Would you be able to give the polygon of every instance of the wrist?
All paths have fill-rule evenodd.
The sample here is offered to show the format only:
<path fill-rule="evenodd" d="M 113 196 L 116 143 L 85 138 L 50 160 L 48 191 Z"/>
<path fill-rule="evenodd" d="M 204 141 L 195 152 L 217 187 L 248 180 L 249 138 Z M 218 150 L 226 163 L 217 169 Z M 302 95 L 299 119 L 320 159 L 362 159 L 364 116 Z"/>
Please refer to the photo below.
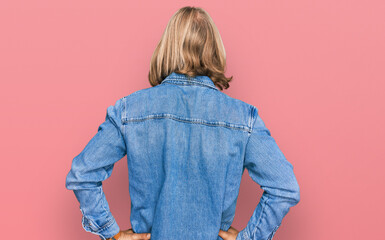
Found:
<path fill-rule="evenodd" d="M 110 238 L 105 239 L 107 240 L 118 240 L 121 234 L 121 233 L 120 229 L 119 232 L 117 234 Z"/>

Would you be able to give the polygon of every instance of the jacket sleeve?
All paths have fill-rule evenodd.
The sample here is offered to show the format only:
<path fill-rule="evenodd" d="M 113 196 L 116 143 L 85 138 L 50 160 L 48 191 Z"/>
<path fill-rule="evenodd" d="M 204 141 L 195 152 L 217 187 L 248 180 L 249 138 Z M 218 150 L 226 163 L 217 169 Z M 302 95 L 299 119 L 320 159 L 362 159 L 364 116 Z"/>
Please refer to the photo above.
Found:
<path fill-rule="evenodd" d="M 259 202 L 254 211 L 246 227 L 238 233 L 236 240 L 268 240 L 272 239 L 274 234 L 281 224 L 282 220 L 292 206 L 296 205 L 300 200 L 300 192 L 298 183 L 293 171 L 293 166 L 285 157 L 277 145 L 274 139 L 261 118 L 257 113 L 258 109 L 254 107 L 256 115 L 254 118 L 254 125 L 247 144 L 245 154 L 244 165 L 253 181 L 260 185 L 264 191 Z"/>
<path fill-rule="evenodd" d="M 115 102 L 116 105 L 108 106 L 105 120 L 98 128 L 97 132 L 80 153 L 72 161 L 71 168 L 66 177 L 66 188 L 73 191 L 80 205 L 79 207 L 82 214 L 82 226 L 86 231 L 97 235 L 103 240 L 111 237 L 118 233 L 120 229 L 111 212 L 102 187 L 102 182 L 110 177 L 115 163 L 121 159 L 126 155 L 126 147 L 122 132 L 124 126 L 121 123 L 121 115 L 124 97 Z"/>

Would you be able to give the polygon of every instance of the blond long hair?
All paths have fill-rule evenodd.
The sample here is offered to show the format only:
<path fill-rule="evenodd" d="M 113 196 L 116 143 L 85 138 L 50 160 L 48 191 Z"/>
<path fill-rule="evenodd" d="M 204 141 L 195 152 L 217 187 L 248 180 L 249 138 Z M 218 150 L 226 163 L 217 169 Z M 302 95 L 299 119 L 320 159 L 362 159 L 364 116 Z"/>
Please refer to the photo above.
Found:
<path fill-rule="evenodd" d="M 148 76 L 151 86 L 155 86 L 161 83 L 167 76 L 173 72 L 185 74 L 191 77 L 205 75 L 209 77 L 220 90 L 227 89 L 233 77 L 227 78 L 224 75 L 226 67 L 226 54 L 222 39 L 216 26 L 207 12 L 199 7 L 193 7 L 187 6 L 180 9 L 171 17 L 161 38 L 151 58 L 149 75 Z"/>

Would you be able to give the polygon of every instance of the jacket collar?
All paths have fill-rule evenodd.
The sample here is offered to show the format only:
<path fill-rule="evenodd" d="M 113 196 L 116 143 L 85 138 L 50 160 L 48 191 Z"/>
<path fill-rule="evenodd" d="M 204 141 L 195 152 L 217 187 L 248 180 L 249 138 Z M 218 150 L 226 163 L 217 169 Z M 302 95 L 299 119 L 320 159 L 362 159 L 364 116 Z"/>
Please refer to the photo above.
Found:
<path fill-rule="evenodd" d="M 165 78 L 161 83 L 162 84 L 169 83 L 173 84 L 190 85 L 199 85 L 211 88 L 217 90 L 218 90 L 213 81 L 207 76 L 200 76 L 190 77 L 186 75 L 177 73 L 173 72 Z"/>

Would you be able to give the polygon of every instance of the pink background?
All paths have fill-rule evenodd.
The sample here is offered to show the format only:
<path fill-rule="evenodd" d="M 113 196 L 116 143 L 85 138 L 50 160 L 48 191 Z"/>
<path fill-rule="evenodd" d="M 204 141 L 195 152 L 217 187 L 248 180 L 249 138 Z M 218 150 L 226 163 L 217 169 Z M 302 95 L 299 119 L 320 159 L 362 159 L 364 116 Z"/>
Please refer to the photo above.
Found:
<path fill-rule="evenodd" d="M 234 76 L 234 81 L 225 93 L 256 106 L 286 157 L 293 165 L 301 190 L 301 202 L 287 214 L 274 238 L 287 240 L 362 239 L 385 239 L 383 227 L 385 210 L 384 144 L 385 122 L 384 91 L 385 69 L 385 1 L 322 0 L 314 1 L 108 1 L 14 1 L 0 2 L 0 17 L 1 141 L 1 217 L 2 239 L 14 236 L 18 239 L 47 239 L 47 235 L 57 239 L 99 239 L 96 235 L 84 231 L 81 226 L 81 214 L 74 194 L 65 188 L 65 179 L 74 156 L 82 150 L 104 120 L 106 108 L 120 98 L 142 88 L 150 87 L 147 78 L 150 58 L 170 17 L 178 9 L 186 5 L 199 6 L 207 10 L 218 26 L 226 48 L 228 65 L 227 76 Z M 113 214 L 122 229 L 129 228 L 130 205 L 126 157 L 115 165 L 112 176 L 104 182 L 104 189 Z M 241 187 L 236 214 L 233 226 L 239 230 L 245 226 L 258 202 L 263 190 L 245 173 Z"/>

